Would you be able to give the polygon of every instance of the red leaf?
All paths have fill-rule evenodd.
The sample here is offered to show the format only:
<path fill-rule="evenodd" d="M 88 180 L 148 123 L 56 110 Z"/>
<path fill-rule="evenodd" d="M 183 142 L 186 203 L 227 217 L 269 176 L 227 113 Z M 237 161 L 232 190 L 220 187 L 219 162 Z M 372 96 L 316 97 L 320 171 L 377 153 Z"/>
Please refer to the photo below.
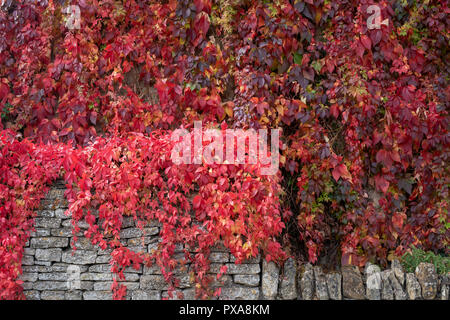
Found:
<path fill-rule="evenodd" d="M 90 118 L 91 123 L 95 125 L 96 124 L 97 116 L 97 112 L 93 111 L 92 113 L 91 111 Z"/>
<path fill-rule="evenodd" d="M 357 45 L 355 51 L 356 49 L 356 53 L 361 59 L 364 53 L 364 47 L 361 45 Z"/>
<path fill-rule="evenodd" d="M 341 176 L 344 180 L 348 180 L 351 181 L 351 175 L 348 171 L 346 166 L 344 164 L 340 164 L 334 168 L 332 172 L 333 177 L 337 182 Z"/>
<path fill-rule="evenodd" d="M 365 48 L 369 51 L 371 50 L 372 43 L 370 39 L 367 35 L 362 35 L 361 40 L 361 42 Z"/>
<path fill-rule="evenodd" d="M 333 104 L 330 108 L 330 112 L 332 116 L 333 115 L 336 118 L 338 118 L 339 114 L 339 108 L 337 104 Z"/>
<path fill-rule="evenodd" d="M 267 102 L 263 102 L 256 105 L 258 113 L 262 115 L 263 114 L 264 114 L 265 109 L 268 109 L 269 107 L 269 106 Z"/>
<path fill-rule="evenodd" d="M 378 176 L 375 176 L 375 180 L 376 188 L 384 193 L 386 193 L 389 187 L 389 182 L 380 175 L 376 175 Z"/>
<path fill-rule="evenodd" d="M 385 165 L 387 169 L 389 169 L 391 168 L 393 163 L 390 155 L 389 152 L 383 149 L 382 149 L 378 151 L 376 157 L 377 162 L 381 162 Z"/>
<path fill-rule="evenodd" d="M 398 151 L 392 151 L 390 154 L 390 156 L 393 161 L 401 163 L 400 155 L 399 155 Z"/>
<path fill-rule="evenodd" d="M 335 67 L 334 63 L 332 59 L 328 59 L 326 62 L 327 71 L 330 73 L 332 73 Z"/>
<path fill-rule="evenodd" d="M 193 202 L 193 207 L 196 209 L 198 209 L 200 206 L 202 199 L 200 195 L 198 195 L 194 197 Z"/>
<path fill-rule="evenodd" d="M 4 97 L 5 98 L 9 91 L 9 87 L 5 84 L 0 82 L 0 99 L 1 101 Z"/>
<path fill-rule="evenodd" d="M 381 40 L 382 36 L 382 31 L 380 30 L 372 30 L 370 34 L 370 38 L 374 46 L 378 44 Z"/>
<path fill-rule="evenodd" d="M 400 230 L 402 228 L 404 221 L 405 217 L 406 219 L 406 214 L 400 212 L 396 212 L 392 217 L 392 220 L 394 227 Z"/>

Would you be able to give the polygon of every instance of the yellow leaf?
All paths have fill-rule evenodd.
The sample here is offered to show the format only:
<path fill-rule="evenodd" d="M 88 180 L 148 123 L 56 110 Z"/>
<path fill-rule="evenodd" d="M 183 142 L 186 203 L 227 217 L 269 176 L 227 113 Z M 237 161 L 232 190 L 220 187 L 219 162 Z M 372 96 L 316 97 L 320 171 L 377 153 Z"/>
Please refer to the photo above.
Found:
<path fill-rule="evenodd" d="M 229 116 L 227 117 L 231 117 L 229 118 L 233 117 L 233 108 L 228 104 L 227 104 L 224 109 L 226 114 Z"/>
<path fill-rule="evenodd" d="M 276 107 L 276 109 L 278 113 L 278 114 L 283 115 L 284 115 L 284 106 L 280 104 L 279 103 Z"/>

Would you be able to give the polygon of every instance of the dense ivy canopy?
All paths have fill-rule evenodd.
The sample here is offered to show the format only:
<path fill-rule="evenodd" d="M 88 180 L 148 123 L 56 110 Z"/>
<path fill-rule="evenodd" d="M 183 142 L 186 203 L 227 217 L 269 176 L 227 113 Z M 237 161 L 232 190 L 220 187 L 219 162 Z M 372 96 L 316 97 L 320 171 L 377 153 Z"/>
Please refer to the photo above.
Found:
<path fill-rule="evenodd" d="M 85 235 L 101 246 L 112 248 L 112 271 L 118 274 L 113 286 L 115 299 L 124 297 L 125 289 L 121 284 L 123 267 L 157 263 L 173 290 L 178 286 L 172 270 L 187 262 L 192 262 L 192 277 L 202 298 L 221 292 L 212 290 L 208 257 L 211 247 L 221 242 L 241 261 L 264 251 L 267 260 L 282 261 L 289 253 L 314 263 L 330 262 L 363 266 L 368 260 L 385 265 L 389 258 L 413 247 L 449 254 L 449 97 L 449 10 L 447 1 L 289 0 L 157 0 L 4 0 L 0 12 L 0 299 L 23 298 L 19 277 L 24 244 L 29 237 L 38 204 L 55 178 L 65 179 L 75 235 L 78 221 L 85 220 L 90 226 Z M 191 128 L 197 119 L 210 128 L 282 128 L 279 174 L 267 177 L 260 174 L 261 163 L 243 165 L 175 165 L 170 158 L 172 129 Z M 119 235 L 123 217 L 132 215 L 142 228 L 157 219 L 161 224 L 161 246 L 154 253 L 132 252 L 123 245 Z M 64 10 L 69 4 L 79 7 L 79 28 L 70 28 L 71 13 Z M 372 4 L 378 7 L 382 25 L 368 29 Z M 184 244 L 185 260 L 174 259 L 175 245 Z"/>

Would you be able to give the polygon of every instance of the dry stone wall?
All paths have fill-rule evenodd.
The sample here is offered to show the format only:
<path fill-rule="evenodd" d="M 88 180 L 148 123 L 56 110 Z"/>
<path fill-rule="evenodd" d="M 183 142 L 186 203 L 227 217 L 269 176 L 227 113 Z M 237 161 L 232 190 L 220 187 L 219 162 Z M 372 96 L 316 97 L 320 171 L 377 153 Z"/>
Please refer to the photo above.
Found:
<path fill-rule="evenodd" d="M 308 264 L 299 267 L 293 259 L 288 259 L 281 269 L 273 263 L 268 263 L 259 257 L 238 265 L 234 264 L 234 257 L 223 248 L 215 248 L 211 255 L 211 272 L 217 272 L 224 263 L 228 266 L 228 271 L 222 278 L 222 282 L 213 284 L 222 287 L 221 299 L 237 299 L 254 300 L 258 299 L 313 300 L 371 299 L 375 300 L 436 299 L 448 300 L 449 292 L 449 275 L 437 275 L 433 265 L 424 263 L 419 265 L 415 273 L 404 273 L 398 261 L 394 261 L 390 269 L 382 271 L 377 265 L 368 264 L 363 272 L 353 267 L 345 267 L 339 272 L 324 273 L 320 267 L 314 267 Z M 27 244 L 22 262 L 24 291 L 28 299 L 43 300 L 85 300 L 112 299 L 111 287 L 113 276 L 110 270 L 110 251 L 101 249 L 82 236 L 82 230 L 88 226 L 80 222 L 81 232 L 74 252 L 71 248 L 72 238 L 71 218 L 64 215 L 68 205 L 64 198 L 64 184 L 56 183 L 42 203 L 35 224 L 35 230 Z M 129 268 L 124 272 L 127 289 L 127 299 L 136 300 L 158 300 L 168 296 L 167 291 L 168 287 L 158 267 L 142 267 L 138 270 Z M 157 222 L 146 228 L 143 248 L 141 230 L 135 226 L 132 219 L 125 218 L 121 237 L 131 250 L 152 250 L 158 244 L 160 227 Z M 194 299 L 194 288 L 190 282 L 188 272 L 179 270 L 178 275 L 180 281 L 180 287 L 185 299 Z M 180 247 L 177 254 L 182 255 Z"/>

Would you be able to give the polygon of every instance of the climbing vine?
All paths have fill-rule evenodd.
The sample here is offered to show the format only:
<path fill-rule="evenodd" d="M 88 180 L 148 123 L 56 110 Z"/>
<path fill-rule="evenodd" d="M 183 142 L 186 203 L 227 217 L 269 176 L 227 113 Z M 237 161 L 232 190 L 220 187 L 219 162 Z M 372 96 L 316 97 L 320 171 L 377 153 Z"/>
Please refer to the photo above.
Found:
<path fill-rule="evenodd" d="M 178 284 L 173 270 L 190 261 L 199 298 L 219 294 L 208 271 L 210 248 L 222 242 L 240 262 L 263 251 L 267 259 L 284 260 L 286 245 L 300 259 L 318 263 L 336 249 L 334 263 L 364 265 L 368 260 L 385 265 L 392 255 L 401 256 L 412 247 L 448 256 L 449 223 L 448 202 L 450 144 L 448 106 L 449 96 L 448 1 L 326 0 L 197 0 L 193 1 L 87 0 L 2 1 L 0 14 L 0 299 L 22 298 L 19 279 L 22 251 L 31 231 L 36 208 L 53 180 L 65 179 L 75 235 L 79 221 L 90 224 L 86 234 L 95 244 L 112 249 L 112 271 L 117 275 L 113 286 L 115 299 L 124 297 L 125 289 L 120 283 L 124 267 L 157 264 L 174 291 Z M 172 129 L 192 127 L 195 120 L 210 128 L 282 128 L 279 173 L 273 176 L 260 175 L 261 164 L 245 165 L 217 164 L 175 165 L 170 158 Z M 161 242 L 155 253 L 131 252 L 119 239 L 124 216 L 132 216 L 144 231 L 154 220 L 161 224 Z M 183 245 L 185 260 L 179 262 L 173 257 L 176 245 Z M 377 6 L 382 23 L 373 28 L 374 16 L 369 6 Z M 71 25 L 77 17 L 66 11 L 67 6 L 79 7 L 79 22 Z"/>

